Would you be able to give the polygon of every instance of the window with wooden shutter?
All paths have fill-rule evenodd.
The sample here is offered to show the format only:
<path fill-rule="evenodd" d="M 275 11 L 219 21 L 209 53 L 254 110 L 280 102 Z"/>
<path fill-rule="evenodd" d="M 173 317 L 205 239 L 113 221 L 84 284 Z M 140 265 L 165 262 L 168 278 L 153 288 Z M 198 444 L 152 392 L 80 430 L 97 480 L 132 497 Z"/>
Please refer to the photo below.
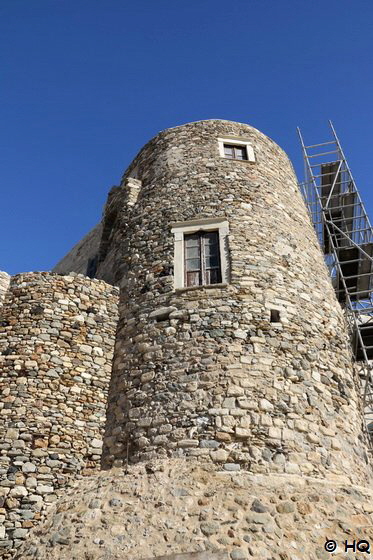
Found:
<path fill-rule="evenodd" d="M 221 283 L 222 280 L 220 258 L 219 239 L 218 231 L 201 231 L 184 235 L 185 285 L 190 286 L 207 285 Z"/>

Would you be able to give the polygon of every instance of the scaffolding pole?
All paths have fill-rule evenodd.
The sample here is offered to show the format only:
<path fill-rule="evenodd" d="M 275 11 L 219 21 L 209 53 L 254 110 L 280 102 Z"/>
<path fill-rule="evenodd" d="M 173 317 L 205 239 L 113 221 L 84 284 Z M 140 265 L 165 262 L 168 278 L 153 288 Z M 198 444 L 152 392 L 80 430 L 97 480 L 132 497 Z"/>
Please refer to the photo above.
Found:
<path fill-rule="evenodd" d="M 371 224 L 334 127 L 330 120 L 329 125 L 332 139 L 318 144 L 306 145 L 299 128 L 297 129 L 303 153 L 305 176 L 305 181 L 299 185 L 304 198 L 328 267 L 337 298 L 346 313 L 350 328 L 352 348 L 355 360 L 361 363 L 364 374 L 364 382 L 362 394 L 365 419 L 365 426 L 370 444 L 370 451 L 373 452 L 373 232 Z"/>

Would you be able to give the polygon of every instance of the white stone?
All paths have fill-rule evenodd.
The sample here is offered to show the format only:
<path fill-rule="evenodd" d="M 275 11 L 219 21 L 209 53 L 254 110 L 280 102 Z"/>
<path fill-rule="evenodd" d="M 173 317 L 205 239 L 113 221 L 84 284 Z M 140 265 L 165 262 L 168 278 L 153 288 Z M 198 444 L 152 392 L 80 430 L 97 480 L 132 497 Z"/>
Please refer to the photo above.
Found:
<path fill-rule="evenodd" d="M 273 411 L 274 407 L 274 406 L 271 402 L 264 398 L 261 398 L 259 402 L 259 406 L 260 410 L 269 412 Z"/>
<path fill-rule="evenodd" d="M 10 490 L 10 496 L 15 497 L 25 497 L 29 494 L 28 493 L 27 489 L 23 486 L 16 486 Z"/>
<path fill-rule="evenodd" d="M 41 495 L 53 493 L 54 492 L 54 488 L 52 486 L 44 485 L 40 485 L 36 487 L 36 492 Z"/>
<path fill-rule="evenodd" d="M 247 331 L 240 329 L 238 329 L 234 331 L 234 336 L 237 338 L 242 339 L 246 339 L 247 337 Z"/>
<path fill-rule="evenodd" d="M 36 471 L 36 465 L 33 463 L 29 462 L 25 462 L 22 466 L 22 472 L 27 473 L 31 473 Z"/>
<path fill-rule="evenodd" d="M 309 431 L 309 427 L 307 422 L 303 420 L 299 419 L 296 419 L 294 422 L 294 426 L 297 431 L 302 432 L 307 432 Z"/>

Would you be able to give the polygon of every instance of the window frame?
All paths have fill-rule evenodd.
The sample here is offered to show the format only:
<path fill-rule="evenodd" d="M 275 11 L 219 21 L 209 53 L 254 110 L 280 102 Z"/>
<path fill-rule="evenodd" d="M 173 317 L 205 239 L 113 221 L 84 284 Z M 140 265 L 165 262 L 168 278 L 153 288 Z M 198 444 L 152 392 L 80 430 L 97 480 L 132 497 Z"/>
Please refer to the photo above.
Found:
<path fill-rule="evenodd" d="M 234 159 L 238 160 L 245 161 L 248 159 L 246 146 L 242 146 L 237 144 L 232 144 L 224 143 L 223 148 L 224 146 L 224 157 L 227 159 Z M 230 148 L 232 151 L 232 158 L 231 156 L 227 154 L 227 148 Z M 237 157 L 240 153 L 243 157 Z"/>
<path fill-rule="evenodd" d="M 213 285 L 221 283 L 221 270 L 220 247 L 220 243 L 218 230 L 208 231 L 201 229 L 193 233 L 184 233 L 184 279 L 185 287 Z M 207 247 L 216 247 L 212 257 L 217 259 L 217 266 L 207 266 L 207 262 L 208 258 L 211 258 L 211 254 L 207 254 Z M 188 261 L 198 261 L 198 268 L 188 270 Z M 193 273 L 198 275 L 198 283 L 189 283 L 189 279 L 188 275 L 193 275 Z M 207 243 L 208 235 L 210 234 L 215 234 L 216 242 L 211 244 Z M 188 248 L 187 244 L 187 239 L 192 237 L 196 237 L 196 243 Z M 197 256 L 188 256 L 188 250 L 192 250 L 197 248 Z M 207 280 L 216 274 L 218 281 L 212 282 Z"/>
<path fill-rule="evenodd" d="M 178 222 L 171 224 L 171 231 L 174 235 L 174 289 L 190 289 L 211 287 L 215 287 L 227 284 L 229 280 L 228 240 L 229 228 L 228 222 L 225 218 L 208 218 L 201 220 L 192 220 L 184 222 Z M 218 234 L 221 283 L 212 284 L 201 284 L 189 286 L 186 285 L 185 263 L 185 235 L 201 232 L 209 233 L 215 230 Z"/>
<path fill-rule="evenodd" d="M 221 157 L 227 160 L 233 161 L 237 161 L 255 163 L 256 161 L 254 150 L 251 141 L 247 139 L 238 137 L 231 137 L 227 136 L 227 137 L 218 138 L 219 153 Z M 234 158 L 227 157 L 225 153 L 225 145 L 235 147 L 244 148 L 246 153 L 246 159 Z"/>

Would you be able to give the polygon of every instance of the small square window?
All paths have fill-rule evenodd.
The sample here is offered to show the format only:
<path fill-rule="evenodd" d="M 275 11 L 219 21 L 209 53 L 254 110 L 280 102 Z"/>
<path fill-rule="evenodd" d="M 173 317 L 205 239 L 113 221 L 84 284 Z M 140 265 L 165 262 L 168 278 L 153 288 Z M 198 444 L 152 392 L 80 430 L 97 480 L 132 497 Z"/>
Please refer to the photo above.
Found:
<path fill-rule="evenodd" d="M 218 143 L 219 153 L 221 157 L 225 159 L 229 159 L 239 161 L 244 161 L 248 162 L 255 163 L 256 160 L 251 140 L 245 138 L 239 137 L 230 137 L 228 136 L 224 138 L 218 138 Z"/>
<path fill-rule="evenodd" d="M 234 145 L 228 144 L 224 144 L 224 153 L 225 157 L 229 159 L 246 160 L 248 159 L 247 154 L 246 146 Z"/>
<path fill-rule="evenodd" d="M 274 323 L 280 322 L 280 314 L 279 310 L 271 309 L 270 312 L 270 322 L 276 322 Z"/>

